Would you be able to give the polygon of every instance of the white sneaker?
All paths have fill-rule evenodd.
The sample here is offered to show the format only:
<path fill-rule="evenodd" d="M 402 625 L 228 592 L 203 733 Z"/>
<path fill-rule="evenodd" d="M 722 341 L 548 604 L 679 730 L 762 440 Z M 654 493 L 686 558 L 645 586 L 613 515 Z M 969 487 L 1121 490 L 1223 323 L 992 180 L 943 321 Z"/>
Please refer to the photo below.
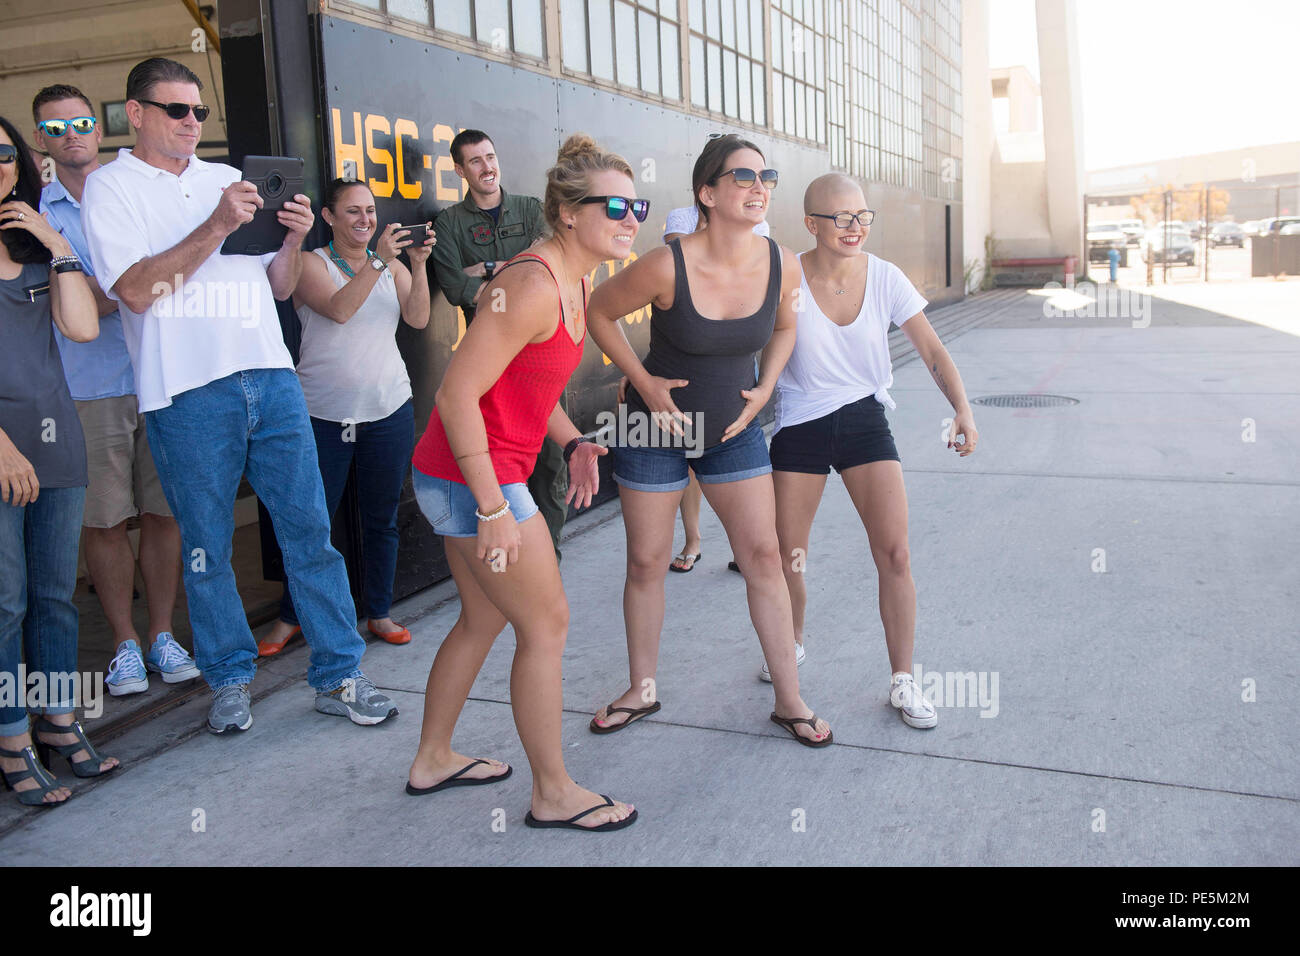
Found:
<path fill-rule="evenodd" d="M 796 665 L 799 666 L 804 662 L 805 656 L 804 644 L 796 642 L 795 646 L 796 654 Z M 772 682 L 772 678 L 766 661 L 764 661 L 759 676 L 760 680 L 767 682 Z"/>
<path fill-rule="evenodd" d="M 890 703 L 899 710 L 903 721 L 912 727 L 922 729 L 934 728 L 937 724 L 937 712 L 931 703 L 927 700 L 910 673 L 900 672 L 893 675 L 891 682 Z"/>

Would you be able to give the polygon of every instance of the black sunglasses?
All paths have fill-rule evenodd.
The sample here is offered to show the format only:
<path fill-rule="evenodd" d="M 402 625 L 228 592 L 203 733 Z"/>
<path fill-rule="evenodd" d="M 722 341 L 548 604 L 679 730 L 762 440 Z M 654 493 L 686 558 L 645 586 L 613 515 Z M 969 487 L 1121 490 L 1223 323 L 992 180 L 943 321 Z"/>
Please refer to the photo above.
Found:
<path fill-rule="evenodd" d="M 834 214 L 808 214 L 811 216 L 833 220 L 838 229 L 848 229 L 855 220 L 863 227 L 869 227 L 874 220 L 875 210 L 869 210 L 856 214 L 846 212 Z"/>
<path fill-rule="evenodd" d="M 774 169 L 764 169 L 758 172 L 749 168 L 735 168 L 719 173 L 709 184 L 715 184 L 718 180 L 727 175 L 732 175 L 737 186 L 744 188 L 752 187 L 757 179 L 761 179 L 764 186 L 769 190 L 775 189 L 780 174 Z"/>
<path fill-rule="evenodd" d="M 177 120 L 183 119 L 192 111 L 196 120 L 202 124 L 210 114 L 210 107 L 202 105 L 192 105 L 184 103 L 162 103 L 146 99 L 138 99 L 139 102 L 154 106 L 163 110 L 170 119 Z"/>
<path fill-rule="evenodd" d="M 580 200 L 580 204 L 605 203 L 605 211 L 608 218 L 619 222 L 626 217 L 629 209 L 638 222 L 644 222 L 648 215 L 650 201 L 646 199 L 631 199 L 619 196 L 591 196 Z"/>
<path fill-rule="evenodd" d="M 94 130 L 96 125 L 96 119 L 91 116 L 82 116 L 71 120 L 59 119 L 52 119 L 41 121 L 38 125 L 46 135 L 57 138 L 63 136 L 70 127 L 78 134 L 87 134 Z"/>
<path fill-rule="evenodd" d="M 18 152 L 16 147 L 9 144 L 0 144 L 0 164 L 7 164 L 15 162 L 17 157 Z"/>

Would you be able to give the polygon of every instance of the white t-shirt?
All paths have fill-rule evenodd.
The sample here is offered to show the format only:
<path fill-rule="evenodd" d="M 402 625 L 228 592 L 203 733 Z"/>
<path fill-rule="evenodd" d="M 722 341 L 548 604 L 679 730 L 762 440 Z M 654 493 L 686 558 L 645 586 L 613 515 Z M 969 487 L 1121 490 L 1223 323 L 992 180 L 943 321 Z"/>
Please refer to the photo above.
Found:
<path fill-rule="evenodd" d="M 122 302 L 120 310 L 141 413 L 169 406 L 173 396 L 237 372 L 257 368 L 292 368 L 291 356 L 285 346 L 266 269 L 275 253 L 259 256 L 226 256 L 217 251 L 184 279 L 182 287 L 158 298 L 144 314 L 134 313 Z M 176 246 L 208 218 L 219 202 L 222 188 L 242 178 L 240 171 L 224 164 L 207 163 L 192 156 L 187 168 L 178 176 L 137 159 L 129 149 L 121 149 L 116 160 L 94 171 L 87 179 L 82 202 L 82 224 L 99 282 L 110 297 L 121 301 L 111 289 L 133 264 Z"/>
<path fill-rule="evenodd" d="M 699 211 L 695 205 L 671 210 L 667 216 L 664 235 L 678 233 L 689 234 L 695 232 L 699 221 Z M 767 237 L 770 233 L 768 222 L 764 221 L 755 226 L 753 230 L 757 235 Z"/>
<path fill-rule="evenodd" d="M 361 307 L 346 323 L 340 324 L 303 305 L 296 310 L 302 327 L 298 373 L 310 416 L 328 421 L 372 422 L 388 417 L 413 396 L 407 372 L 394 336 L 400 317 L 400 306 L 393 274 L 385 269 Z M 335 287 L 342 288 L 349 280 L 331 259 L 325 247 L 312 251 L 324 260 Z"/>
<path fill-rule="evenodd" d="M 927 307 L 926 301 L 898 267 L 869 253 L 864 302 L 854 322 L 842 327 L 829 320 L 817 304 L 802 273 L 798 303 L 796 343 L 790 359 L 777 381 L 774 431 L 819 418 L 870 395 L 889 408 L 896 408 L 887 390 L 892 383 L 892 370 L 887 337 L 891 323 L 900 326 Z"/>

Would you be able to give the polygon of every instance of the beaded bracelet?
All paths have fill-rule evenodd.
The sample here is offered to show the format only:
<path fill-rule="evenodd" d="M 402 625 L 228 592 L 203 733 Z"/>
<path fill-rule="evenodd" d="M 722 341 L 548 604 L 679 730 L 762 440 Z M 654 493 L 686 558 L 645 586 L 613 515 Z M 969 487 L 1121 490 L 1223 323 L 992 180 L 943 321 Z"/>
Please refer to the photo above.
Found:
<path fill-rule="evenodd" d="M 500 506 L 487 515 L 482 514 L 476 507 L 475 513 L 479 521 L 484 522 L 495 520 L 503 516 L 510 511 L 510 506 L 507 498 Z"/>

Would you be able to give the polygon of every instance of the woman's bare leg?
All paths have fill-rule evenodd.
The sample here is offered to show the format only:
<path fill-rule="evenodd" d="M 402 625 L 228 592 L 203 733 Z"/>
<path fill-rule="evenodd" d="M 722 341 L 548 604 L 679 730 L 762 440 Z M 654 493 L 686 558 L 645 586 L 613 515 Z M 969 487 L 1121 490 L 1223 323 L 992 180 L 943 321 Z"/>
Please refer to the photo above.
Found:
<path fill-rule="evenodd" d="M 629 659 L 629 685 L 626 691 L 612 702 L 613 706 L 635 708 L 644 707 L 657 700 L 656 676 L 659 645 L 665 611 L 665 580 L 674 537 L 675 514 L 683 492 L 648 492 L 619 488 L 626 538 L 626 580 L 623 598 L 623 608 Z M 612 726 L 623 722 L 630 716 L 621 712 L 609 719 L 607 707 L 603 707 L 594 716 L 599 726 Z"/>
<path fill-rule="evenodd" d="M 427 680 L 420 745 L 409 773 L 410 784 L 418 788 L 431 786 L 451 776 L 473 760 L 452 750 L 451 741 L 453 730 L 472 686 L 495 639 L 505 627 L 507 620 L 478 585 L 460 548 L 454 546 L 453 541 L 468 540 L 473 547 L 477 540 L 445 538 L 445 550 L 461 601 L 461 614 L 439 649 Z M 501 762 L 492 761 L 468 772 L 466 776 L 476 778 L 495 776 L 505 772 Z"/>
<path fill-rule="evenodd" d="M 735 482 L 703 484 L 704 494 L 724 526 L 736 560 L 745 578 L 750 614 L 772 676 L 778 717 L 811 717 L 812 711 L 801 698 L 795 657 L 791 604 L 782 571 L 776 527 L 775 500 L 771 475 L 763 475 Z M 823 740 L 831 728 L 819 718 L 815 729 L 805 724 L 796 725 L 798 734 L 814 740 Z"/>
<path fill-rule="evenodd" d="M 776 508 L 776 526 L 783 572 L 790 596 L 795 642 L 803 645 L 807 591 L 805 583 L 805 569 L 809 550 L 811 529 L 826 483 L 826 475 L 778 471 L 772 471 Z"/>
<path fill-rule="evenodd" d="M 842 473 L 843 480 L 868 534 L 870 549 L 878 571 L 880 612 L 885 634 L 892 673 L 904 672 L 911 673 L 916 615 L 916 592 L 910 569 L 907 502 L 901 464 L 896 461 L 878 461 L 850 468 Z"/>
<path fill-rule="evenodd" d="M 686 555 L 700 554 L 702 542 L 700 527 L 700 520 L 702 493 L 699 483 L 693 471 L 691 470 L 689 484 L 682 494 L 680 510 L 685 537 L 684 545 L 680 553 Z M 681 562 L 674 559 L 673 564 L 677 567 L 693 567 L 693 563 Z"/>
<path fill-rule="evenodd" d="M 516 650 L 511 672 L 511 703 L 519 734 L 534 776 L 531 811 L 538 820 L 564 820 L 602 802 L 600 796 L 576 784 L 568 775 L 563 762 L 561 734 L 563 699 L 560 662 L 567 634 L 569 612 L 549 531 L 540 513 L 521 523 L 520 559 L 504 573 L 493 572 L 487 562 L 475 558 L 476 539 L 446 538 L 448 550 L 457 552 L 462 575 L 468 570 L 467 592 L 471 580 L 487 600 L 513 626 L 516 636 Z M 477 644 L 446 662 L 448 689 L 456 688 L 456 699 L 444 705 L 458 713 L 487 651 Z M 590 827 L 627 818 L 633 807 L 616 801 L 614 806 L 589 814 L 580 825 Z M 430 694 L 442 686 L 443 651 L 439 652 L 430 677 Z M 434 701 L 437 729 L 442 732 L 447 722 Z M 484 635 L 500 618 L 478 625 Z"/>

